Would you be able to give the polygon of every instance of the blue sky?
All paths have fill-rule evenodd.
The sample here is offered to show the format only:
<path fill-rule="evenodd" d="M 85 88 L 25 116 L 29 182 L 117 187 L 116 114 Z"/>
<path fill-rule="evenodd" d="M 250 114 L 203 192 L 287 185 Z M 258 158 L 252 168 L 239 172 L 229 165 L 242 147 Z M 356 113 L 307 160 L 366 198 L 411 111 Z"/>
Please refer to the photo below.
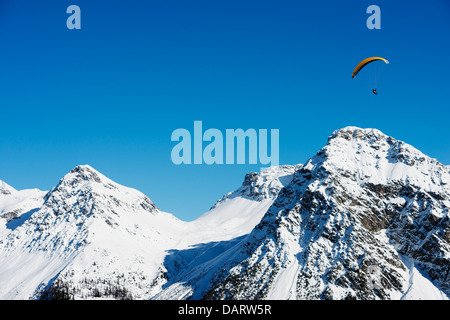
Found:
<path fill-rule="evenodd" d="M 169 139 L 173 130 L 184 127 L 192 132 L 194 120 L 202 120 L 204 129 L 280 129 L 280 164 L 303 163 L 325 145 L 328 136 L 336 129 L 350 125 L 376 128 L 410 144 L 446 165 L 450 164 L 449 99 L 450 51 L 450 3 L 445 0 L 415 1 L 277 1 L 251 0 L 84 1 L 47 1 L 0 0 L 0 179 L 18 189 L 37 187 L 47 191 L 77 164 L 89 164 L 118 183 L 139 189 L 152 199 L 160 208 L 186 220 L 194 219 L 207 210 L 224 194 L 239 187 L 246 172 L 259 171 L 261 165 L 173 165 L 170 156 L 174 143 Z M 351 73 L 358 61 L 370 56 L 381 56 L 390 60 L 391 64 L 382 67 L 378 96 L 373 95 L 363 77 L 351 80 Z M 75 3 L 81 8 L 82 30 L 68 30 L 66 7 Z M 366 8 L 372 4 L 381 7 L 381 30 L 368 30 Z"/>

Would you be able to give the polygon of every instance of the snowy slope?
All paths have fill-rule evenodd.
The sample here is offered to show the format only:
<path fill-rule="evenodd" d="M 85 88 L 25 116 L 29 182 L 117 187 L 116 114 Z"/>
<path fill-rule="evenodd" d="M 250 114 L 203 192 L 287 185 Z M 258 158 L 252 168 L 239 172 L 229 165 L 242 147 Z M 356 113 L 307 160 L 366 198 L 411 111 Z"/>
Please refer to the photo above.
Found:
<path fill-rule="evenodd" d="M 36 210 L 42 205 L 44 196 L 46 192 L 35 189 L 17 190 L 8 185 L 4 182 L 0 180 L 0 233 L 4 232 L 7 229 L 13 229 L 21 224 Z M 1 235 L 0 239 L 2 239 Z"/>
<path fill-rule="evenodd" d="M 203 241 L 212 241 L 225 240 L 249 233 L 259 222 L 275 199 L 281 189 L 290 183 L 293 177 L 295 171 L 300 166 L 291 166 L 285 165 L 283 166 L 268 168 L 259 173 L 254 172 L 246 175 L 241 187 L 235 191 L 231 192 L 215 203 L 213 207 L 207 212 L 192 222 L 193 228 L 202 230 L 201 237 Z"/>
<path fill-rule="evenodd" d="M 0 180 L 0 232 L 7 228 L 14 228 L 30 215 L 35 210 L 41 206 L 44 200 L 45 191 L 41 191 L 37 189 L 17 190 Z"/>
<path fill-rule="evenodd" d="M 164 287 L 174 283 L 190 274 L 195 274 L 196 267 L 204 268 L 204 262 L 212 266 L 221 266 L 229 256 L 228 251 L 251 231 L 256 226 L 272 204 L 280 191 L 292 181 L 294 172 L 301 166 L 286 166 L 272 167 L 258 173 L 248 173 L 239 189 L 226 195 L 221 199 L 207 212 L 187 225 L 186 232 L 183 238 L 176 247 L 169 251 L 164 260 L 164 277 L 166 281 Z M 170 287 L 175 289 L 178 293 L 174 296 L 163 291 L 155 295 L 152 299 L 181 299 L 192 296 L 191 288 L 176 284 Z M 203 283 L 203 276 L 198 276 L 195 281 L 199 284 Z"/>

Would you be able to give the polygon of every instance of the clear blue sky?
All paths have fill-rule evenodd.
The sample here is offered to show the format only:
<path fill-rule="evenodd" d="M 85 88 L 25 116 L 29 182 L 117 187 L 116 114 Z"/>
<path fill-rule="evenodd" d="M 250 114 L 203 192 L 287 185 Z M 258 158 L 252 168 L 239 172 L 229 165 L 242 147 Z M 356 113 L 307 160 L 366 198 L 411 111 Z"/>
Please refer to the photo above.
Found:
<path fill-rule="evenodd" d="M 139 189 L 152 199 L 160 208 L 186 220 L 195 219 L 224 194 L 237 188 L 247 172 L 259 171 L 261 165 L 174 165 L 169 155 L 175 143 L 170 141 L 171 132 L 178 128 L 193 129 L 193 120 L 201 120 L 205 129 L 280 129 L 280 164 L 303 163 L 325 145 L 328 136 L 336 129 L 350 125 L 376 128 L 410 144 L 445 164 L 450 164 L 450 80 L 450 2 L 446 0 L 412 1 L 285 1 L 245 0 L 145 1 L 63 0 L 47 1 L 0 0 L 0 179 L 18 189 L 37 187 L 47 191 L 77 164 L 89 164 L 118 183 Z M 373 95 L 362 79 L 351 79 L 351 73 L 357 62 L 369 56 L 384 56 L 392 63 L 383 68 L 378 97 Z M 66 9 L 71 3 L 81 7 L 82 30 L 68 30 Z M 381 8 L 381 30 L 368 30 L 366 8 L 374 3 Z"/>

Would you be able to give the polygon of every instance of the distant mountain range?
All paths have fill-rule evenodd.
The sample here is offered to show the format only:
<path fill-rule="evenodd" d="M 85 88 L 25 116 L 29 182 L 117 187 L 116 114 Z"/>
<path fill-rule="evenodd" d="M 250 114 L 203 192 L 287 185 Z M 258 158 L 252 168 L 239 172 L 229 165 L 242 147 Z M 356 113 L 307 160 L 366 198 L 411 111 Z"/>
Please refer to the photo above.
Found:
<path fill-rule="evenodd" d="M 36 189 L 18 191 L 0 180 L 0 299 L 313 299 L 448 299 L 450 292 L 450 168 L 425 155 L 413 147 L 373 129 L 347 127 L 336 131 L 329 137 L 327 145 L 303 165 L 271 167 L 262 172 L 247 174 L 241 187 L 223 197 L 207 212 L 192 222 L 185 222 L 161 210 L 141 192 L 115 183 L 88 165 L 78 166 L 64 176 L 52 190 L 45 192 Z"/>

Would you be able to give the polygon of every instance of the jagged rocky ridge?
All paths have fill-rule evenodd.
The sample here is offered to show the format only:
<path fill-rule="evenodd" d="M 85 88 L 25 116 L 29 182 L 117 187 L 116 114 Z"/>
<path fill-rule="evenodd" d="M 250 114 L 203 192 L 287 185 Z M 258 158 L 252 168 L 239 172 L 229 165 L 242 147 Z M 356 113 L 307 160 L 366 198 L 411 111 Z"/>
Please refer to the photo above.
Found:
<path fill-rule="evenodd" d="M 450 294 L 450 233 L 449 218 L 450 196 L 450 169 L 403 142 L 389 137 L 377 130 L 349 127 L 333 132 L 325 146 L 304 165 L 272 167 L 260 173 L 247 174 L 240 188 L 221 199 L 206 213 L 195 221 L 187 223 L 159 210 L 150 200 L 138 191 L 118 185 L 88 166 L 78 166 L 64 177 L 57 186 L 36 202 L 27 215 L 19 215 L 12 219 L 0 218 L 0 259 L 0 269 L 7 270 L 0 278 L 0 296 L 4 298 L 50 298 L 183 299 L 378 299 L 445 298 Z M 11 194 L 2 194 L 0 198 L 0 211 L 3 199 L 11 199 Z M 5 280 L 12 275 L 16 276 L 14 282 Z"/>

